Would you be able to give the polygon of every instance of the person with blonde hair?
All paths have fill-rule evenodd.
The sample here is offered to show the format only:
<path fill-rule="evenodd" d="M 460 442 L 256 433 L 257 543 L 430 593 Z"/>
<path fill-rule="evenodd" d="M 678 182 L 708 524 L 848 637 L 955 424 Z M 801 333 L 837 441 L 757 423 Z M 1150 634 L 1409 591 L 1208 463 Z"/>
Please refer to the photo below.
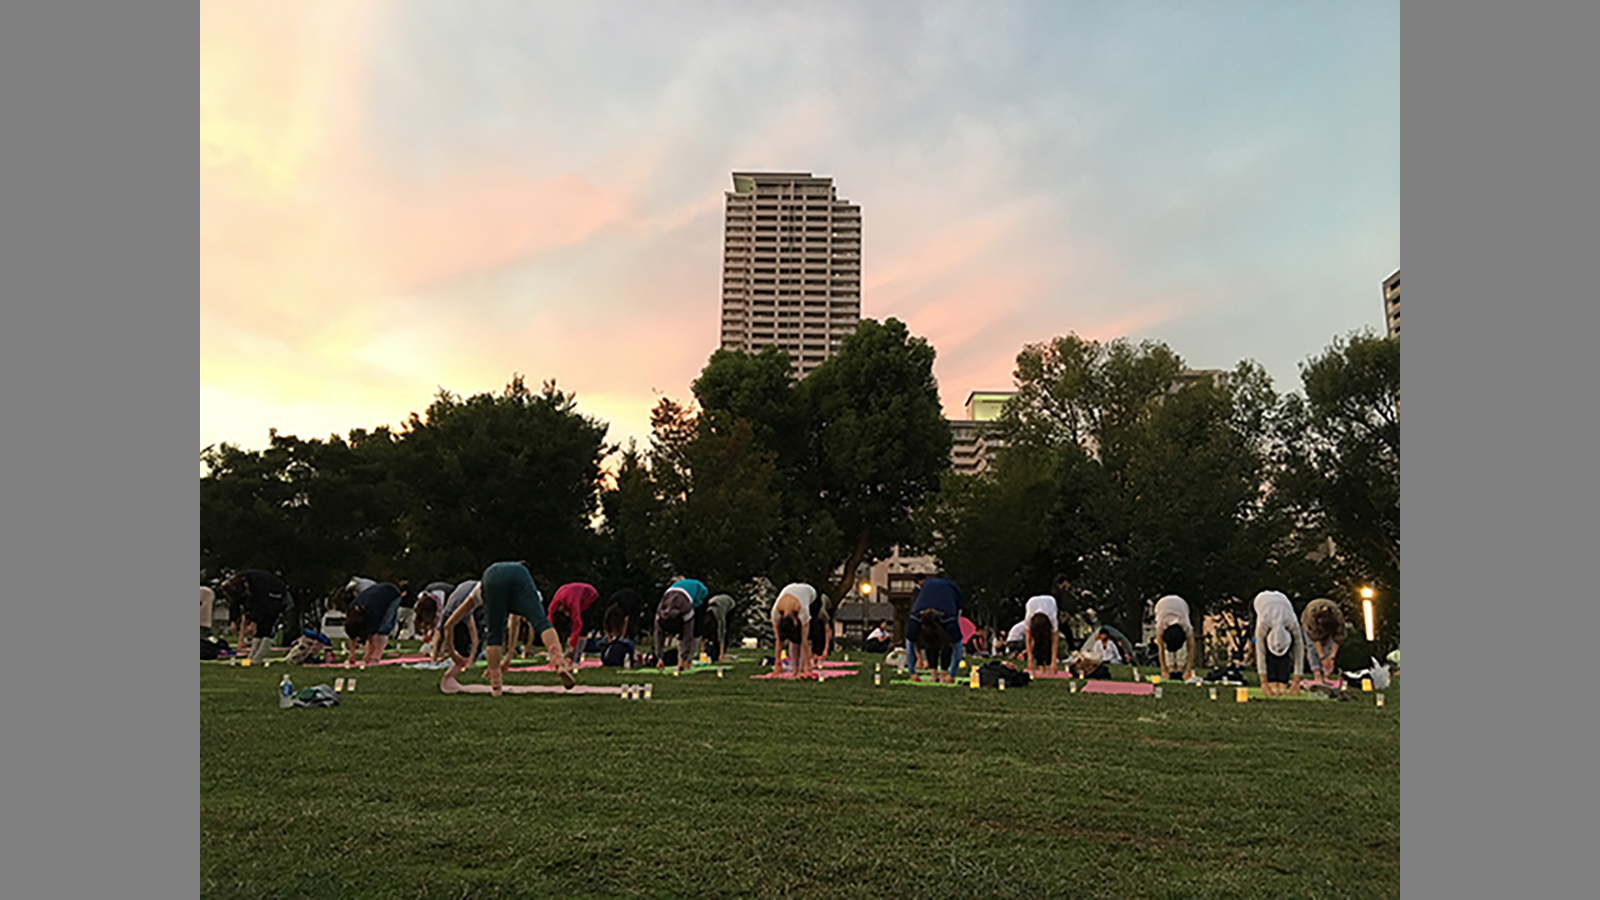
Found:
<path fill-rule="evenodd" d="M 1336 682 L 1340 678 L 1337 662 L 1337 656 L 1346 632 L 1346 623 L 1338 606 L 1326 597 L 1311 600 L 1302 612 L 1301 621 L 1307 641 L 1307 655 L 1314 676 L 1321 675 Z"/>

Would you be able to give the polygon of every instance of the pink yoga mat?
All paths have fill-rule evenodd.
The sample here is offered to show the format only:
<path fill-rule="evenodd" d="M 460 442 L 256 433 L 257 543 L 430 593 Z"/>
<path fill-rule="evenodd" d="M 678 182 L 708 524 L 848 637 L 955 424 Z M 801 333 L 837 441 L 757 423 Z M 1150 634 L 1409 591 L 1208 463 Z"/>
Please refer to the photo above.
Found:
<path fill-rule="evenodd" d="M 569 690 L 560 685 L 503 685 L 503 693 L 620 693 L 620 687 L 576 686 Z M 492 693 L 491 687 L 486 684 L 461 685 L 456 677 L 463 670 L 461 666 L 454 664 L 445 672 L 440 684 L 442 693 Z"/>
<path fill-rule="evenodd" d="M 814 664 L 823 668 L 854 668 L 861 664 L 856 661 L 847 661 L 821 660 Z"/>
<path fill-rule="evenodd" d="M 405 655 L 407 656 L 387 657 L 375 662 L 366 664 L 370 666 L 389 665 L 430 661 L 432 657 L 425 655 Z M 344 661 L 318 664 L 309 667 L 334 668 L 345 668 Z M 360 668 L 360 663 L 355 664 L 350 668 Z"/>
<path fill-rule="evenodd" d="M 506 694 L 605 694 L 618 695 L 622 693 L 622 688 L 618 686 L 600 686 L 580 685 L 568 690 L 559 685 L 508 685 L 503 685 L 502 692 Z M 470 693 L 475 694 L 492 694 L 491 686 L 484 684 L 462 685 L 452 677 L 448 677 L 441 681 L 441 691 L 446 694 Z"/>
<path fill-rule="evenodd" d="M 1088 680 L 1079 691 L 1085 693 L 1129 694 L 1138 695 L 1154 695 L 1155 685 L 1144 683 L 1118 682 L 1098 680 Z"/>

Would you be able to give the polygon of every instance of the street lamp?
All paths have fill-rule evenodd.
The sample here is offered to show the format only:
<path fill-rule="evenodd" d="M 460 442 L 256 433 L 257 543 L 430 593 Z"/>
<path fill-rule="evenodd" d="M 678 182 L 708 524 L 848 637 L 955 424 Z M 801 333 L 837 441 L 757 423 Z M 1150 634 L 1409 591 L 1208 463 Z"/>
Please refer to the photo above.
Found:
<path fill-rule="evenodd" d="M 859 586 L 859 591 L 863 598 L 869 597 L 874 589 L 871 583 L 864 581 Z"/>
<path fill-rule="evenodd" d="M 1364 586 L 1359 590 L 1362 597 L 1366 636 L 1368 643 L 1374 642 L 1374 620 L 1372 599 L 1374 592 L 1370 586 Z"/>

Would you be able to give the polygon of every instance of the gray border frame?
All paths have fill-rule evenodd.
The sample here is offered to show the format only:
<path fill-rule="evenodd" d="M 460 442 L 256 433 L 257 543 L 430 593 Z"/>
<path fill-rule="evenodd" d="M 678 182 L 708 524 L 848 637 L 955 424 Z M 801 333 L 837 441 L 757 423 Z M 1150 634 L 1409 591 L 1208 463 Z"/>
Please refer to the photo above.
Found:
<path fill-rule="evenodd" d="M 1597 792 L 1588 750 L 1593 704 L 1583 702 L 1595 605 L 1578 565 L 1592 560 L 1597 484 L 1591 440 L 1594 376 L 1583 374 L 1600 322 L 1592 278 L 1600 182 L 1594 172 L 1596 63 L 1590 44 L 1600 29 L 1600 8 L 1576 3 L 1469 4 L 1408 0 L 1402 4 L 1402 238 L 1404 246 L 1403 451 L 1406 635 L 1402 721 L 1402 888 L 1416 896 L 1579 896 L 1594 843 L 1590 818 Z M 1389 273 L 1373 273 L 1373 305 L 1381 304 L 1377 281 Z M 1527 654 L 1506 653 L 1513 646 L 1538 648 Z"/>
<path fill-rule="evenodd" d="M 199 706 L 193 630 L 198 548 L 197 506 L 198 16 L 193 2 L 52 2 L 0 6 L 0 110 L 4 116 L 0 177 L 0 302 L 0 358 L 6 387 L 0 569 L 5 575 L 11 649 L 4 656 L 6 678 L 0 866 L 6 895 L 21 897 L 184 897 L 199 893 Z"/>
<path fill-rule="evenodd" d="M 0 8 L 0 109 L 5 113 L 0 354 L 7 390 L 1 562 L 18 646 L 8 654 L 0 869 L 17 896 L 186 896 L 198 891 L 198 709 L 192 639 L 179 605 L 192 607 L 198 535 L 194 447 L 197 430 L 197 12 L 193 3 L 47 3 Z M 1403 885 L 1419 896 L 1566 893 L 1593 842 L 1586 815 L 1597 790 L 1587 762 L 1583 634 L 1596 617 L 1579 566 L 1590 559 L 1594 502 L 1587 344 L 1600 330 L 1591 280 L 1599 180 L 1593 175 L 1595 59 L 1586 44 L 1600 29 L 1600 10 L 1575 3 L 1466 8 L 1438 0 L 1409 0 L 1402 6 L 1403 216 L 1408 323 L 1405 333 L 1407 679 L 1403 721 Z M 1515 638 L 1519 646 L 1553 645 L 1527 667 L 1496 642 Z"/>

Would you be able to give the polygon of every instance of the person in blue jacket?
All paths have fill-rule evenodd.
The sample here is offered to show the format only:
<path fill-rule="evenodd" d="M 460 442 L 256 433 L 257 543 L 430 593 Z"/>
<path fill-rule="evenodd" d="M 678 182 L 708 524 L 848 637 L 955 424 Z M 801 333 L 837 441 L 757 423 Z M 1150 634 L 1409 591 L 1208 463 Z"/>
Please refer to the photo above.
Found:
<path fill-rule="evenodd" d="M 918 588 L 907 622 L 905 646 L 909 675 L 916 677 L 915 667 L 918 648 L 926 652 L 928 665 L 936 674 L 937 681 L 953 682 L 962 654 L 962 643 L 960 638 L 961 590 L 952 580 L 943 577 L 925 579 Z"/>

